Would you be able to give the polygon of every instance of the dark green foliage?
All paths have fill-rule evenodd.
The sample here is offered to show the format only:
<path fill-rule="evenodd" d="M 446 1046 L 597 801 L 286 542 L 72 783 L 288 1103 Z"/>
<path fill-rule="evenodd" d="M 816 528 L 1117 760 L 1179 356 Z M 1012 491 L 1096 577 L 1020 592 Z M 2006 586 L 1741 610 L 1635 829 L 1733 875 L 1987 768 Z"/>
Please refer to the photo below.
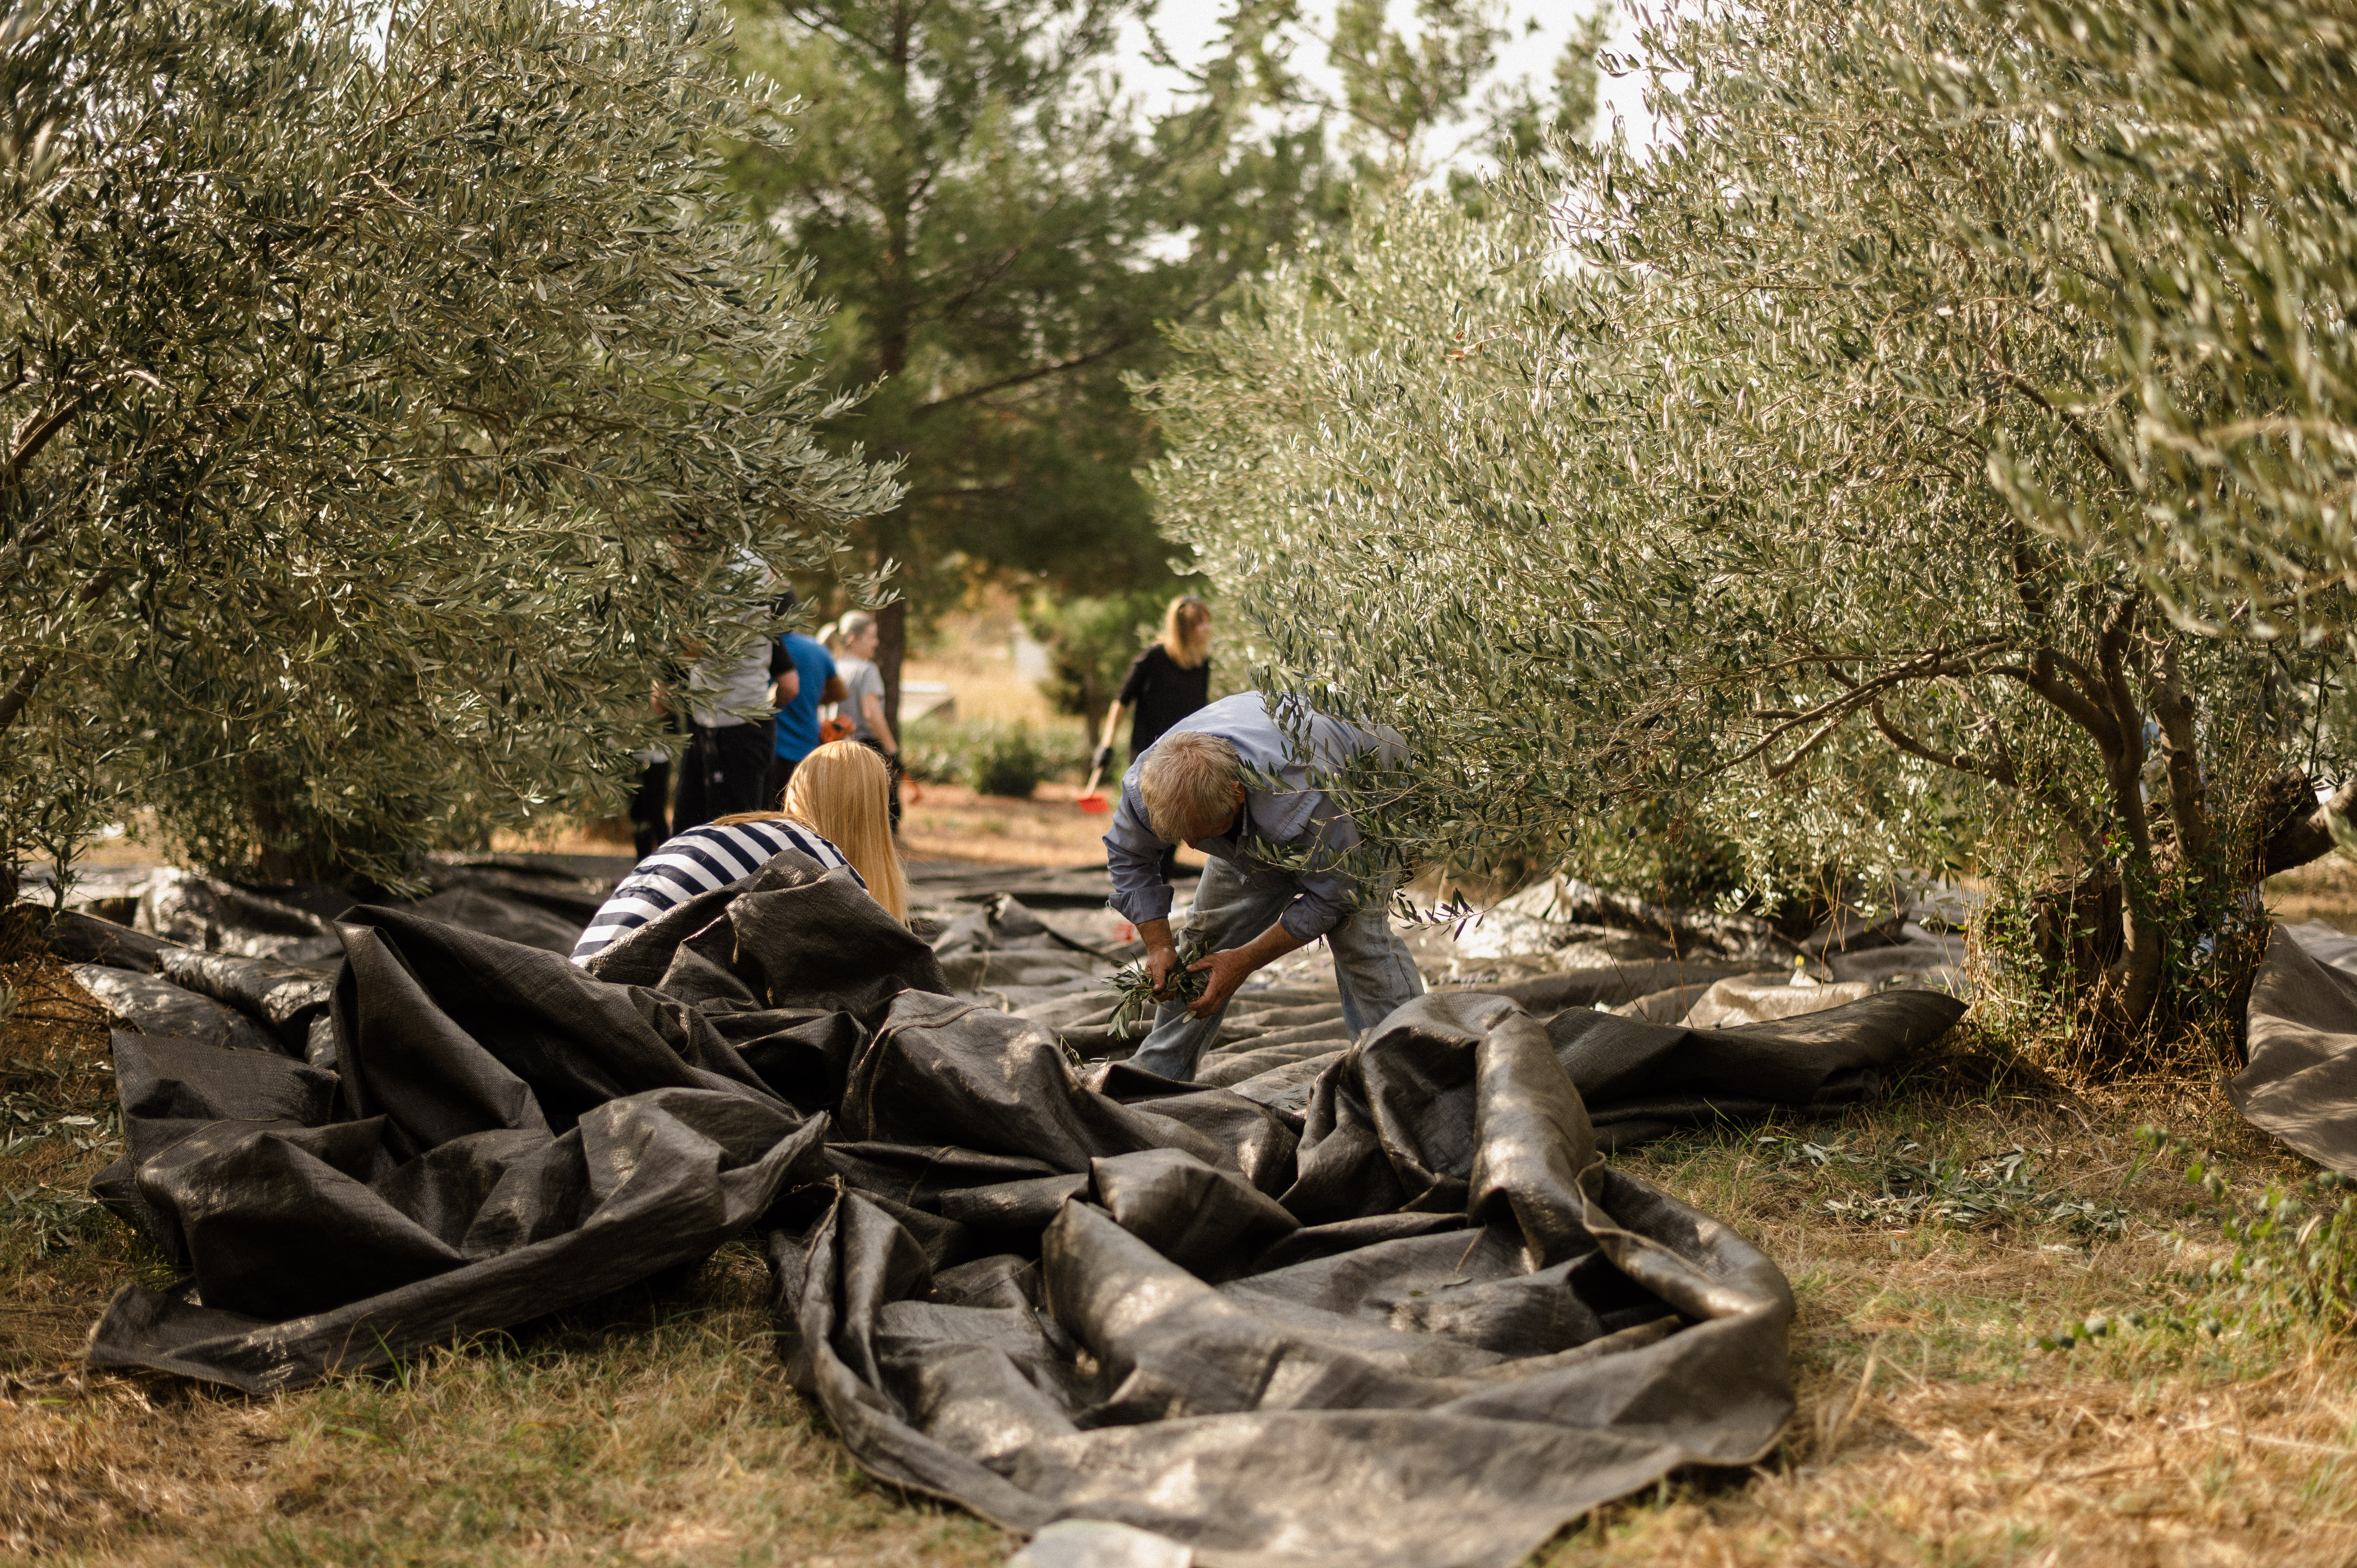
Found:
<path fill-rule="evenodd" d="M 971 753 L 966 771 L 973 787 L 981 794 L 1028 800 L 1044 777 L 1045 761 L 1028 725 L 1012 725 L 987 738 Z"/>
<path fill-rule="evenodd" d="M 732 165 L 740 186 L 813 262 L 817 293 L 844 305 L 824 342 L 830 385 L 873 393 L 830 434 L 906 463 L 907 504 L 859 530 L 865 564 L 896 564 L 907 605 L 886 607 L 879 662 L 896 715 L 906 613 L 923 618 L 951 603 L 977 574 L 1045 587 L 1057 597 L 1170 594 L 1178 579 L 1137 471 L 1159 452 L 1159 433 L 1125 386 L 1168 363 L 1168 327 L 1215 318 L 1243 283 L 1340 216 L 1354 183 L 1410 184 L 1461 155 L 1493 153 L 1593 119 L 1601 9 L 1580 26 L 1547 105 L 1519 86 L 1471 101 L 1504 38 L 1505 7 L 1494 0 L 1426 0 L 1406 30 L 1394 27 L 1378 0 L 1348 0 L 1328 27 L 1296 0 L 1240 0 L 1223 13 L 1222 38 L 1168 108 L 1143 124 L 1112 61 L 1124 29 L 1151 24 L 1156 0 L 735 0 L 748 25 L 748 59 L 803 101 L 806 134 L 786 147 L 748 147 Z M 1331 68 L 1336 94 L 1295 64 L 1313 44 Z"/>
<path fill-rule="evenodd" d="M 947 604 L 974 570 L 1017 573 L 1067 593 L 1117 591 L 1168 582 L 1167 553 L 1135 472 L 1154 452 L 1150 424 L 1132 405 L 1122 379 L 1161 361 L 1163 324 L 1196 318 L 1294 233 L 1326 174 L 1316 130 L 1263 132 L 1251 118 L 1258 98 L 1246 63 L 1224 59 L 1195 91 L 1147 125 L 1104 77 L 1124 27 L 1151 10 L 1142 0 L 746 0 L 748 59 L 804 101 L 803 134 L 790 145 L 746 147 L 733 164 L 739 185 L 814 263 L 814 288 L 843 306 L 823 345 L 830 385 L 874 392 L 831 434 L 906 462 L 907 503 L 862 529 L 865 559 L 900 564 L 899 585 L 920 614 Z M 897 692 L 897 653 L 887 632 L 886 673 Z"/>
<path fill-rule="evenodd" d="M 903 749 L 903 764 L 920 781 L 963 784 L 982 793 L 1026 800 L 1043 780 L 1085 768 L 1086 752 L 1082 738 L 1066 726 L 1038 727 L 1022 721 L 963 720 L 944 722 L 928 717 L 909 725 Z"/>
<path fill-rule="evenodd" d="M 1058 713 L 1082 718 L 1091 738 L 1101 735 L 1103 721 L 1135 657 L 1158 636 L 1169 593 L 1147 591 L 1095 597 L 1058 598 L 1043 596 L 1034 601 L 1025 618 L 1027 629 L 1048 649 L 1052 668 L 1041 689 Z"/>

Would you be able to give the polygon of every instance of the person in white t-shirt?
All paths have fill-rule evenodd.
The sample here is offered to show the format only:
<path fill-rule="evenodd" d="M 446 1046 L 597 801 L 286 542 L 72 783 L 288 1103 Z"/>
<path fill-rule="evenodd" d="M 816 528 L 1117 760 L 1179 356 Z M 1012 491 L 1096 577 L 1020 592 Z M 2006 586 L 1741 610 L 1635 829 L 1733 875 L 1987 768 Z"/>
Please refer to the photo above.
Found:
<path fill-rule="evenodd" d="M 736 647 L 710 651 L 697 660 L 687 676 L 688 740 L 682 757 L 673 831 L 675 834 L 723 817 L 758 811 L 775 803 L 764 797 L 775 746 L 774 686 L 781 675 L 795 669 L 791 658 L 778 641 L 751 629 Z"/>

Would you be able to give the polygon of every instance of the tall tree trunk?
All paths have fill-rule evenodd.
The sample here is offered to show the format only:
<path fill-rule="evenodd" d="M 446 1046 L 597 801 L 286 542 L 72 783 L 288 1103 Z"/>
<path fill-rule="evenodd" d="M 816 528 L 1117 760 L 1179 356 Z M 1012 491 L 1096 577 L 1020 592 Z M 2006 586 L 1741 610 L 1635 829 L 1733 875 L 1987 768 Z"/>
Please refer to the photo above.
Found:
<path fill-rule="evenodd" d="M 2165 939 L 2148 904 L 2157 886 L 2151 821 L 2142 794 L 2145 756 L 2144 714 L 2136 699 L 2129 669 L 2141 597 L 2132 593 L 2116 601 L 2103 628 L 2097 645 L 2097 671 L 2116 730 L 2114 745 L 2106 748 L 2105 761 L 2115 810 L 2128 844 L 2122 863 L 2123 943 L 2121 956 L 2107 977 L 2106 1009 L 2115 1024 L 2127 1030 L 2140 1026 L 2150 1015 L 2158 997 Z"/>
<path fill-rule="evenodd" d="M 903 742 L 900 719 L 903 668 L 907 644 L 907 601 L 898 599 L 877 611 L 878 639 L 877 663 L 885 688 L 884 703 L 888 722 L 897 743 Z"/>
<path fill-rule="evenodd" d="M 916 13 L 909 0 L 902 0 L 893 7 L 888 63 L 895 100 L 897 145 L 893 150 L 894 166 L 882 184 L 887 233 L 885 305 L 877 326 L 879 370 L 886 378 L 899 378 L 905 370 L 912 340 L 915 290 L 911 275 L 911 252 L 916 204 L 913 151 L 918 134 L 910 88 Z M 883 685 L 885 716 L 897 743 L 900 740 L 902 681 L 907 645 L 907 605 L 898 600 L 877 610 L 878 643 L 877 663 Z M 899 553 L 888 547 L 890 535 L 903 531 L 882 526 L 888 547 L 878 551 L 878 566 Z"/>

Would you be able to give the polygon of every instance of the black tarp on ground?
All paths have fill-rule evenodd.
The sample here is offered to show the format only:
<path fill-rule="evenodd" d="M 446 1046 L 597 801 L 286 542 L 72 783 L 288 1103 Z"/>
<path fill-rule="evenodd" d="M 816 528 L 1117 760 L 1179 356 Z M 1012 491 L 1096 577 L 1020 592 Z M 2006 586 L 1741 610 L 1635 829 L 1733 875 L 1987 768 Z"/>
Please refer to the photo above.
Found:
<path fill-rule="evenodd" d="M 1839 1102 L 1873 1069 L 1945 1030 L 1958 1004 L 1921 992 L 1743 1031 L 1683 1031 L 1576 1010 L 1542 1022 L 1511 998 L 1461 991 L 1422 997 L 1318 1072 L 1296 1106 L 1102 1063 L 1084 1077 L 1047 1026 L 947 993 L 936 956 L 834 874 L 793 856 L 602 953 L 592 975 L 550 952 L 385 909 L 342 921 L 328 1069 L 299 1058 L 181 1037 L 116 1036 L 129 1154 L 116 1207 L 152 1230 L 189 1274 L 178 1291 L 124 1290 L 94 1331 L 90 1359 L 271 1391 L 551 1312 L 699 1256 L 749 1226 L 766 1233 L 787 1353 L 863 1466 L 1026 1530 L 1064 1517 L 1121 1519 L 1189 1543 L 1208 1564 L 1508 1563 L 1580 1512 L 1687 1462 L 1746 1463 L 1772 1444 L 1791 1408 L 1783 1345 L 1792 1298 L 1774 1263 L 1709 1219 L 1600 1164 L 1583 1092 L 1617 1127 L 1666 1126 L 1727 1107 Z M 254 1008 L 289 1000 L 264 969 L 203 977 Z"/>
<path fill-rule="evenodd" d="M 2227 1083 L 2228 1097 L 2247 1121 L 2328 1169 L 2357 1176 L 2357 974 L 2319 954 L 2280 925 L 2273 930 L 2247 1004 L 2247 1067 Z M 2330 956 L 2357 955 L 2357 942 L 2328 936 L 2319 944 Z"/>

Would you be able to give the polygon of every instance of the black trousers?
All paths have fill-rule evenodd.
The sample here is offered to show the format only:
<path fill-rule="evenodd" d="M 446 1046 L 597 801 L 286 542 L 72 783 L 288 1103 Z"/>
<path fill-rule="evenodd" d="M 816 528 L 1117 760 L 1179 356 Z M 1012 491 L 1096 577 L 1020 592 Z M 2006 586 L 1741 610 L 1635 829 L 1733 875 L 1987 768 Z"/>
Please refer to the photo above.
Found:
<path fill-rule="evenodd" d="M 629 810 L 637 856 L 642 860 L 669 836 L 670 789 L 672 768 L 669 760 L 660 760 L 645 765 Z"/>
<path fill-rule="evenodd" d="M 764 804 L 761 810 L 782 810 L 784 794 L 797 765 L 797 759 L 773 755 L 770 759 L 764 789 Z"/>
<path fill-rule="evenodd" d="M 899 789 L 902 770 L 899 757 L 886 751 L 879 743 L 863 737 L 859 742 L 877 753 L 886 763 L 888 778 L 888 811 L 891 829 L 897 835 L 901 822 L 902 806 Z"/>
<path fill-rule="evenodd" d="M 724 816 L 766 809 L 763 793 L 774 751 L 774 720 L 708 728 L 691 722 L 680 781 L 673 831 L 674 835 Z"/>

